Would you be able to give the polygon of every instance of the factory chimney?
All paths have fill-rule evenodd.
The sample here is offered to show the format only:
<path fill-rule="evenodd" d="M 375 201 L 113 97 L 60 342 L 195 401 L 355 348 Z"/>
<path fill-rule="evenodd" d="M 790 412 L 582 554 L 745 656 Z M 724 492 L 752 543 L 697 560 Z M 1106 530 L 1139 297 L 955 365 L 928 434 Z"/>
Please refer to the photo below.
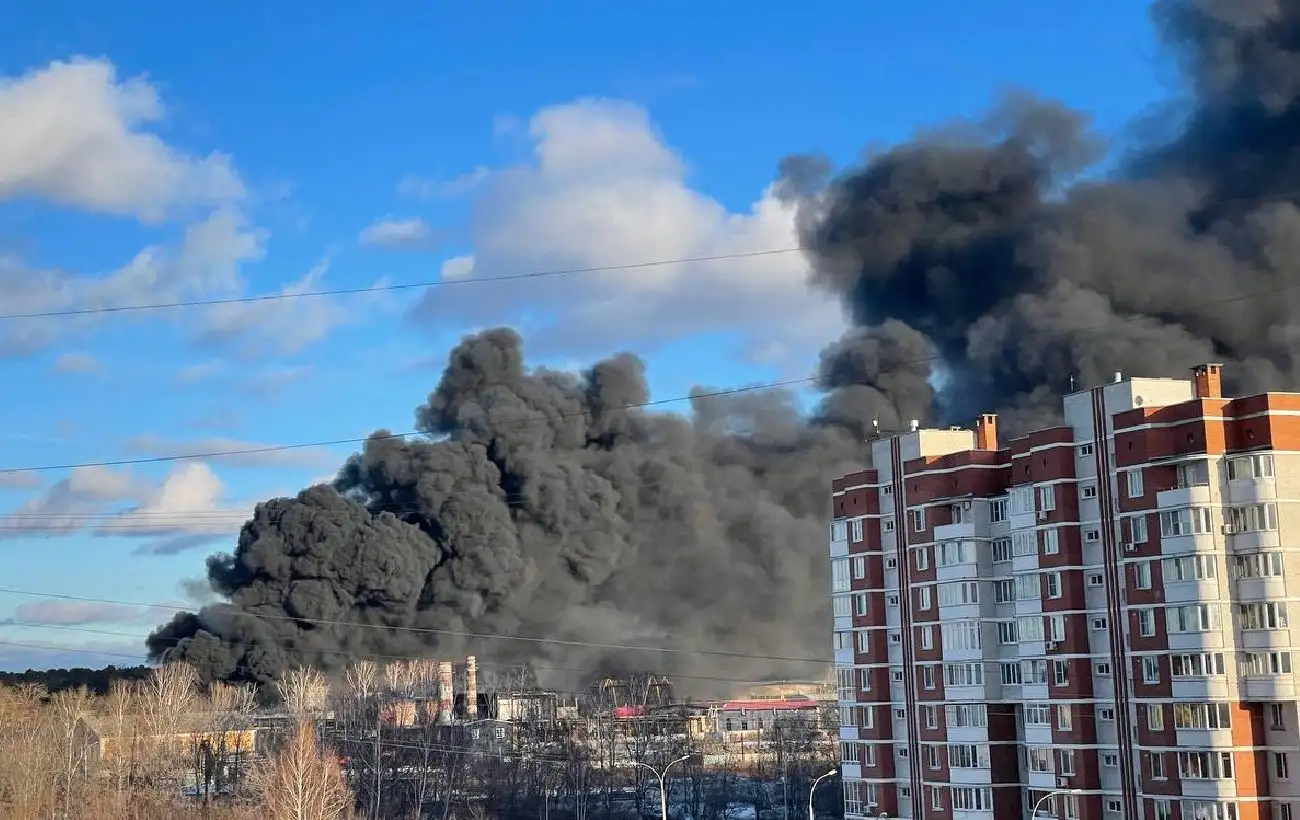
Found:
<path fill-rule="evenodd" d="M 466 719 L 472 721 L 477 718 L 477 662 L 475 656 L 467 656 L 466 661 L 466 682 L 465 686 L 466 710 Z"/>
<path fill-rule="evenodd" d="M 444 725 L 452 723 L 454 702 L 453 679 L 453 666 L 451 662 L 444 661 L 439 664 L 439 708 L 437 722 Z"/>

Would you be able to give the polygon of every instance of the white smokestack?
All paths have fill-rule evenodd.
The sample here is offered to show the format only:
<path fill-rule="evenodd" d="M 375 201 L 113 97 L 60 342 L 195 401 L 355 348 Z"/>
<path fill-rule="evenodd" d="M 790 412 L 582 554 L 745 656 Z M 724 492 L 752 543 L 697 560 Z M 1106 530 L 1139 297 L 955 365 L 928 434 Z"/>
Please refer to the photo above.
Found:
<path fill-rule="evenodd" d="M 475 656 L 467 656 L 466 661 L 466 714 L 468 720 L 475 720 L 477 716 L 477 664 Z"/>
<path fill-rule="evenodd" d="M 453 666 L 451 662 L 445 661 L 439 664 L 439 700 L 438 724 L 445 724 L 451 723 L 453 718 L 454 699 L 453 676 Z"/>

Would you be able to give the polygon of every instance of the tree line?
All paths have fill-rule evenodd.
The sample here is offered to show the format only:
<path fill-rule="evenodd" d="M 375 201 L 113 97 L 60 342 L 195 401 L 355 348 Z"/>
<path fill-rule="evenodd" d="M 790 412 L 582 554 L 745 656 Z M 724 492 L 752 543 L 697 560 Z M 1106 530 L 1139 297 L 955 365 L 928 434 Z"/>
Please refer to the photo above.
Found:
<path fill-rule="evenodd" d="M 260 699 L 277 701 L 272 711 L 259 705 L 259 693 L 250 686 L 201 683 L 190 666 L 175 664 L 116 677 L 100 692 L 83 683 L 56 691 L 30 680 L 0 687 L 0 817 L 16 820 L 282 820 L 424 820 L 618 820 L 659 815 L 658 781 L 639 762 L 657 767 L 686 756 L 671 772 L 671 815 L 692 820 L 798 820 L 805 814 L 811 779 L 837 765 L 838 749 L 818 727 L 793 720 L 771 726 L 759 752 L 744 746 L 729 748 L 715 736 L 689 730 L 687 710 L 663 709 L 643 719 L 619 722 L 600 709 L 531 715 L 521 720 L 438 721 L 436 714 L 436 666 L 425 660 L 390 664 L 358 663 L 332 682 L 313 670 L 293 670 Z M 839 817 L 839 788 L 817 790 L 819 812 Z"/>

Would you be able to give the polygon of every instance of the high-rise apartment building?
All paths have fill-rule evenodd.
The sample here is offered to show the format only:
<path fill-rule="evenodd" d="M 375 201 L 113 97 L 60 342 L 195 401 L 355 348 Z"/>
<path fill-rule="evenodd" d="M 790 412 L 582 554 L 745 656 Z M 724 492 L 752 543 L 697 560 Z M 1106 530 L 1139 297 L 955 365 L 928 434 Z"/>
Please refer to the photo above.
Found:
<path fill-rule="evenodd" d="M 834 480 L 830 551 L 846 816 L 976 820 L 1053 816 L 1075 820 L 1300 820 L 1300 758 L 1293 651 L 1300 566 L 1300 393 L 1223 398 L 1218 365 L 1203 365 L 1189 379 L 1124 379 L 1064 396 L 1064 424 L 999 443 L 996 416 L 981 416 L 974 429 L 916 429 L 871 441 L 872 468 Z"/>

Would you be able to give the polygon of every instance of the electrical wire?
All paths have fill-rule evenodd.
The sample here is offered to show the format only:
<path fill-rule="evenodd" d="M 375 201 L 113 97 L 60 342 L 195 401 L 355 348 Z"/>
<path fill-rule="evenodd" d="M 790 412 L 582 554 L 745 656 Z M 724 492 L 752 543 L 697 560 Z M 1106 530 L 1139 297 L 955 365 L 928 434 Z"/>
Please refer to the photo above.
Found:
<path fill-rule="evenodd" d="M 427 627 L 393 626 L 332 619 L 296 617 L 271 613 L 258 613 L 255 617 L 267 620 L 280 620 L 319 626 L 336 626 L 349 628 L 368 629 L 479 640 L 496 640 L 612 651 L 627 651 L 681 655 L 699 655 L 724 658 L 828 665 L 832 659 L 758 654 L 718 650 L 692 649 L 584 641 L 573 639 L 504 635 L 463 630 L 450 630 Z M 133 602 L 113 599 L 45 592 L 0 586 L 0 594 L 5 594 L 82 603 L 96 603 L 141 609 L 153 609 L 188 612 L 191 608 L 174 604 Z"/>
<path fill-rule="evenodd" d="M 370 440 L 401 439 L 426 436 L 424 430 L 407 432 L 275 445 L 138 458 L 0 468 L 0 474 L 38 472 L 100 467 L 114 467 L 261 454 L 311 448 L 358 444 Z M 805 377 L 706 391 L 608 408 L 605 413 L 658 407 L 688 401 L 784 388 L 817 382 L 816 373 Z M 1181 309 L 1185 311 L 1223 305 L 1271 295 L 1300 287 L 1300 281 L 1240 295 L 1186 304 Z M 582 410 L 529 416 L 495 422 L 493 426 L 498 428 L 537 423 L 552 423 L 557 420 L 589 416 L 589 411 Z M 1081 334 L 1104 332 L 1150 318 L 1142 314 L 1053 335 L 1074 338 Z M 937 362 L 943 358 L 939 353 L 897 362 L 899 366 Z"/>
<path fill-rule="evenodd" d="M 356 287 L 234 297 L 69 309 L 35 312 L 0 314 L 0 321 L 69 317 L 97 314 L 107 314 L 280 301 L 294 299 L 366 294 L 421 289 L 507 282 L 601 272 L 614 272 L 717 261 L 752 259 L 800 252 L 805 249 L 799 246 L 763 250 L 596 266 L 529 271 L 493 276 L 464 279 L 443 279 Z"/>

